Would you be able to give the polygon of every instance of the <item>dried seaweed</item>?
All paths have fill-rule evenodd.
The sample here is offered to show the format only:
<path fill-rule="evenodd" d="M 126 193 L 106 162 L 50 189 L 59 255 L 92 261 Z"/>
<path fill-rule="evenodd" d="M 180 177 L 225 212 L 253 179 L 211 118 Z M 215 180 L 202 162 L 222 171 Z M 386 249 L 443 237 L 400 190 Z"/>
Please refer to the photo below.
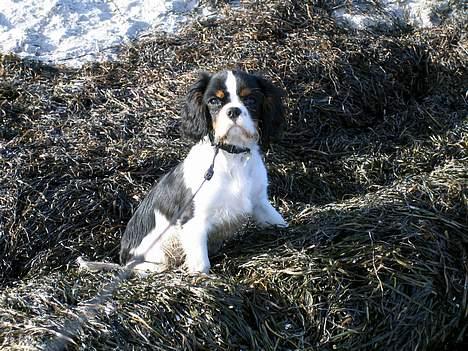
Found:
<path fill-rule="evenodd" d="M 437 28 L 390 33 L 355 32 L 339 29 L 329 16 L 330 7 L 319 1 L 279 1 L 249 2 L 232 9 L 219 0 L 216 4 L 224 17 L 194 23 L 178 36 L 154 34 L 122 48 L 119 61 L 88 65 L 78 70 L 44 65 L 7 55 L 0 56 L 0 341 L 2 349 L 46 349 L 68 321 L 78 320 L 82 306 L 96 295 L 113 274 L 79 272 L 73 261 L 81 254 L 96 260 L 118 260 L 119 237 L 137 204 L 155 181 L 184 157 L 190 145 L 177 133 L 179 101 L 199 70 L 215 71 L 233 66 L 270 77 L 287 91 L 288 129 L 283 140 L 266 151 L 273 201 L 291 224 L 287 230 L 247 228 L 214 259 L 212 273 L 206 277 L 188 276 L 178 271 L 125 281 L 71 339 L 69 349 L 215 349 L 426 350 L 466 348 L 468 279 L 467 167 L 468 127 L 466 108 L 467 57 L 466 22 L 447 23 Z"/>

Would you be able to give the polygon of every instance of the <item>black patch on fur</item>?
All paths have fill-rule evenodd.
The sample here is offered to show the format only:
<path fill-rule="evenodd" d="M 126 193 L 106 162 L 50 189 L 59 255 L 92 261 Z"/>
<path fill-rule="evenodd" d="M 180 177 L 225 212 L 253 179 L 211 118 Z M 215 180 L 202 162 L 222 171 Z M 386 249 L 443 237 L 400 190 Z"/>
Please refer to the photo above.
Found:
<path fill-rule="evenodd" d="M 212 131 L 212 123 L 211 116 L 206 105 L 203 100 L 205 91 L 211 79 L 211 75 L 205 72 L 200 74 L 198 79 L 189 89 L 184 102 L 181 113 L 181 121 L 180 128 L 182 135 L 198 141 Z"/>
<path fill-rule="evenodd" d="M 285 95 L 284 91 L 274 85 L 269 81 L 261 77 L 256 77 L 261 90 L 264 96 L 261 115 L 259 122 L 259 128 L 261 135 L 261 141 L 263 146 L 266 147 L 272 142 L 279 141 L 282 137 L 285 124 L 285 110 L 282 101 L 282 99 Z"/>
<path fill-rule="evenodd" d="M 192 194 L 191 190 L 186 187 L 183 176 L 183 162 L 168 173 L 162 177 L 158 183 L 154 186 L 141 203 L 130 220 L 123 235 L 121 242 L 120 260 L 123 265 L 134 257 L 129 256 L 129 251 L 139 245 L 144 237 L 156 226 L 154 210 L 158 210 L 162 214 L 170 221 L 175 221 L 179 220 L 182 225 L 192 218 L 194 209 L 193 205 Z M 180 218 L 176 218 L 177 215 L 188 202 L 188 207 L 184 210 Z"/>

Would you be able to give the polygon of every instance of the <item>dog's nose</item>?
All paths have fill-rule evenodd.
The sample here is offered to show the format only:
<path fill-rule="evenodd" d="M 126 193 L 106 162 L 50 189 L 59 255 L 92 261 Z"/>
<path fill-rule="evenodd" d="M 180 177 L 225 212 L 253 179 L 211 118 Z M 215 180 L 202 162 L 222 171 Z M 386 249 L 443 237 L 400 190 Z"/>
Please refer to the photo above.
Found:
<path fill-rule="evenodd" d="M 241 113 L 241 109 L 237 107 L 232 107 L 228 109 L 227 114 L 227 115 L 230 119 L 235 120 L 238 118 Z"/>

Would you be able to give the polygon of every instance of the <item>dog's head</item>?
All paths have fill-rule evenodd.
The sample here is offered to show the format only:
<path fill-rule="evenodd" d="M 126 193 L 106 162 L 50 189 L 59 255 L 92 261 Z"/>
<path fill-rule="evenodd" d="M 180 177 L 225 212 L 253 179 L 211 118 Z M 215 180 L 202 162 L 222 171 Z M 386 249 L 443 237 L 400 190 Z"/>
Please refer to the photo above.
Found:
<path fill-rule="evenodd" d="M 272 140 L 279 139 L 282 133 L 284 124 L 284 110 L 282 102 L 283 91 L 264 78 L 248 74 L 241 71 L 224 71 L 213 75 L 206 73 L 200 74 L 199 78 L 189 89 L 182 110 L 181 130 L 184 135 L 198 141 L 211 133 L 215 142 L 243 146 L 248 146 L 261 140 L 262 145 L 267 146 Z"/>

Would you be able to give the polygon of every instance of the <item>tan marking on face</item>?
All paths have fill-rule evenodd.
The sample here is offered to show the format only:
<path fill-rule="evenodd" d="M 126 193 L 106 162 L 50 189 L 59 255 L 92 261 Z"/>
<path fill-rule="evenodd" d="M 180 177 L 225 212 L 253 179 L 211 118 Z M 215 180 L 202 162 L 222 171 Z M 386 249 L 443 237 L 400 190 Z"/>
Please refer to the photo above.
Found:
<path fill-rule="evenodd" d="M 215 94 L 218 98 L 223 99 L 225 95 L 224 91 L 222 90 L 217 90 L 215 93 Z"/>
<path fill-rule="evenodd" d="M 240 92 L 240 96 L 243 97 L 245 97 L 251 94 L 251 92 L 252 94 L 251 89 L 247 88 L 242 88 Z"/>

